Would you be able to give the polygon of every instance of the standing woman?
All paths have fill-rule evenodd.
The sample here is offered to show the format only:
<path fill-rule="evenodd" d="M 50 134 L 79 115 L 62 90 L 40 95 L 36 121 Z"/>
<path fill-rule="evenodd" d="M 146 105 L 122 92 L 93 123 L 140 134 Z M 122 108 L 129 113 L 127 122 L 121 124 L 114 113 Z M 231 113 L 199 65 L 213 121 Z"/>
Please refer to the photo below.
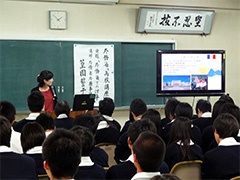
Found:
<path fill-rule="evenodd" d="M 54 106 L 56 105 L 57 100 L 57 96 L 55 88 L 52 84 L 54 80 L 53 79 L 53 74 L 52 72 L 47 70 L 43 70 L 38 76 L 37 78 L 38 84 L 39 82 L 38 86 L 32 89 L 31 92 L 36 91 L 40 91 L 44 96 L 45 101 L 44 106 L 44 111 L 47 112 L 52 112 L 54 110 Z"/>

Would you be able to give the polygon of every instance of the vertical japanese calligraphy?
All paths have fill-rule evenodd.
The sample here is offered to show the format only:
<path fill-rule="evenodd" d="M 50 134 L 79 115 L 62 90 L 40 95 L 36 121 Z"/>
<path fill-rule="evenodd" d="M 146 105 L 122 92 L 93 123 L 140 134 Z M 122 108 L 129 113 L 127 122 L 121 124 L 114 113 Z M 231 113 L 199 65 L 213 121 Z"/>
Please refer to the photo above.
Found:
<path fill-rule="evenodd" d="M 105 97 L 109 97 L 114 98 L 114 45 L 90 45 L 74 44 L 74 94 L 95 94 L 95 106 L 98 106 L 98 102 Z"/>

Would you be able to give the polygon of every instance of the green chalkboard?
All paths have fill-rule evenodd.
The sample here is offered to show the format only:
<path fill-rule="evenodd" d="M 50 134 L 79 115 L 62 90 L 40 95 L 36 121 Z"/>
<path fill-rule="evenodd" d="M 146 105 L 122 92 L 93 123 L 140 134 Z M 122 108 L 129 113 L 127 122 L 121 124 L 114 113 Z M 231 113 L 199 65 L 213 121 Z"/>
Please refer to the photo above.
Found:
<path fill-rule="evenodd" d="M 160 49 L 165 50 L 169 50 L 173 49 L 174 45 L 173 43 L 137 43 L 115 42 L 94 42 L 72 41 L 50 41 L 28 40 L 0 40 L 0 100 L 7 100 L 13 103 L 16 107 L 18 111 L 24 111 L 28 110 L 27 103 L 27 97 L 29 94 L 31 89 L 37 85 L 36 79 L 39 72 L 44 69 L 51 70 L 54 74 L 54 84 L 57 88 L 59 99 L 66 100 L 72 105 L 74 88 L 73 59 L 73 44 L 114 44 L 114 50 L 115 94 L 114 98 L 117 107 L 128 106 L 133 98 L 142 98 L 148 105 L 159 105 L 164 103 L 163 98 L 156 97 L 156 50 Z"/>

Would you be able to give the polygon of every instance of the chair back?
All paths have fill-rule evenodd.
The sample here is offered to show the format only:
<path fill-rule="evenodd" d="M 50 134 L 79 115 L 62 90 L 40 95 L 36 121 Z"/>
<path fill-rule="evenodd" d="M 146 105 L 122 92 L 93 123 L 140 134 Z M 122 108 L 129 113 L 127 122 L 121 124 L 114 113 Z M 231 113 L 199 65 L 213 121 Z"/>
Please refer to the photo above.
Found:
<path fill-rule="evenodd" d="M 39 174 L 38 176 L 38 180 L 49 180 L 49 178 L 47 174 Z"/>
<path fill-rule="evenodd" d="M 174 174 L 175 175 L 181 179 L 186 180 L 193 180 L 191 179 L 197 180 L 201 180 L 201 169 L 202 161 L 200 160 L 195 160 L 193 161 L 184 161 L 176 163 L 172 168 L 170 172 L 170 174 Z"/>
<path fill-rule="evenodd" d="M 240 176 L 237 176 L 230 179 L 231 180 L 240 180 Z"/>
<path fill-rule="evenodd" d="M 96 145 L 98 147 L 102 149 L 107 153 L 108 157 L 108 164 L 110 168 L 111 166 L 117 164 L 114 158 L 114 153 L 116 146 L 116 144 L 108 143 L 100 143 Z"/>

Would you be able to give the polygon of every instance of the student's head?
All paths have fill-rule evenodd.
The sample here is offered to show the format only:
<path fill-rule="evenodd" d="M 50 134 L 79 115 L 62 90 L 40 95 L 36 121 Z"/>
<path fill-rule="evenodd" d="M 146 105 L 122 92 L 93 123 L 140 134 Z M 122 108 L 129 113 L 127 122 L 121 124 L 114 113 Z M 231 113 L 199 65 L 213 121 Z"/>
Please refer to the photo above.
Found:
<path fill-rule="evenodd" d="M 94 135 L 96 134 L 98 123 L 96 119 L 90 114 L 83 114 L 79 115 L 75 118 L 73 126 L 82 126 L 86 127 L 90 129 Z"/>
<path fill-rule="evenodd" d="M 0 115 L 0 146 L 5 146 L 10 147 L 11 131 L 11 125 L 8 119 L 3 116 Z"/>
<path fill-rule="evenodd" d="M 52 179 L 59 179 L 63 178 L 68 179 L 72 179 L 76 173 L 78 169 L 79 164 L 81 161 L 81 152 L 82 146 L 80 140 L 79 140 L 77 135 L 72 132 L 72 131 L 60 128 L 55 130 L 45 139 L 42 149 L 42 154 L 44 162 L 44 168 L 51 180 Z"/>
<path fill-rule="evenodd" d="M 104 99 L 99 101 L 99 112 L 103 115 L 112 116 L 114 109 L 115 109 L 115 105 L 113 99 L 112 99 L 108 97 L 104 98 Z"/>
<path fill-rule="evenodd" d="M 50 86 L 51 84 L 52 86 L 53 78 L 53 74 L 52 72 L 47 70 L 42 70 L 44 71 L 41 71 L 37 78 L 37 82 L 39 83 L 39 87 L 42 87 L 46 84 Z"/>
<path fill-rule="evenodd" d="M 151 120 L 156 126 L 157 128 L 161 120 L 161 116 L 159 112 L 160 111 L 158 111 L 154 109 L 148 109 L 142 116 L 142 118 L 147 118 Z"/>
<path fill-rule="evenodd" d="M 145 131 L 150 131 L 156 133 L 157 133 L 157 129 L 155 124 L 150 120 L 145 118 L 142 119 L 137 121 L 134 121 L 129 127 L 127 132 L 128 136 L 128 137 L 130 141 L 130 142 L 128 143 L 133 144 L 141 133 Z"/>
<path fill-rule="evenodd" d="M 79 138 L 80 140 L 81 138 L 82 144 L 82 156 L 90 156 L 90 152 L 91 153 L 93 149 L 95 144 L 95 140 L 93 134 L 89 128 L 81 126 L 75 126 L 71 129 Z"/>
<path fill-rule="evenodd" d="M 165 153 L 166 149 L 164 141 L 155 133 L 148 131 L 144 131 L 146 132 L 141 133 L 137 139 L 133 144 L 133 149 L 132 149 L 134 160 L 134 164 L 137 168 L 137 172 L 156 172 L 158 171 L 165 156 Z"/>
<path fill-rule="evenodd" d="M 170 133 L 170 138 L 169 143 L 175 142 L 180 142 L 187 145 L 188 144 L 190 143 L 191 135 L 191 120 L 189 118 L 181 116 L 178 117 L 177 116 L 174 122 L 171 126 Z"/>
<path fill-rule="evenodd" d="M 41 113 L 36 119 L 37 124 L 38 123 L 43 127 L 45 131 L 48 130 L 54 130 L 55 128 L 54 120 L 49 114 L 45 113 Z"/>
<path fill-rule="evenodd" d="M 0 115 L 4 116 L 5 117 L 9 120 L 12 125 L 15 119 L 16 111 L 16 110 L 14 106 L 11 102 L 5 101 L 1 101 L 0 104 Z"/>
<path fill-rule="evenodd" d="M 193 110 L 190 104 L 185 102 L 180 102 L 177 106 L 175 110 L 175 116 L 177 117 L 182 116 L 186 117 L 190 119 L 192 119 L 193 114 Z"/>
<path fill-rule="evenodd" d="M 150 180 L 182 180 L 180 178 L 173 174 L 160 174 L 162 175 L 157 175 L 151 178 Z"/>
<path fill-rule="evenodd" d="M 236 137 L 239 131 L 239 124 L 236 118 L 232 115 L 228 113 L 222 113 L 214 120 L 213 125 L 215 139 L 218 144 L 222 139 L 230 137 Z"/>
<path fill-rule="evenodd" d="M 165 106 L 165 114 L 166 118 L 171 119 L 169 120 L 173 120 L 175 117 L 175 110 L 176 106 L 181 102 L 177 100 L 178 99 L 172 98 L 168 100 Z"/>
<path fill-rule="evenodd" d="M 59 116 L 61 114 L 66 114 L 68 117 L 71 109 L 71 108 L 68 102 L 64 100 L 62 101 L 58 101 L 55 107 L 54 111 L 57 116 Z"/>
<path fill-rule="evenodd" d="M 216 101 L 213 106 L 212 117 L 213 120 L 216 119 L 216 118 L 219 114 L 219 112 L 222 106 L 226 103 L 228 103 L 222 99 L 221 99 L 217 101 Z"/>
<path fill-rule="evenodd" d="M 21 132 L 21 136 L 20 136 L 23 152 L 26 152 L 34 147 L 38 146 L 42 146 L 42 144 L 46 137 L 45 132 L 42 126 L 36 122 L 28 122 L 23 128 Z"/>
<path fill-rule="evenodd" d="M 28 97 L 27 102 L 28 100 L 28 106 L 30 111 L 33 112 L 41 112 L 42 108 L 43 110 L 44 102 L 44 97 L 41 92 L 37 91 L 33 91 Z"/>
<path fill-rule="evenodd" d="M 198 100 L 198 101 L 196 105 L 196 110 L 195 108 L 196 114 L 199 116 L 197 117 L 201 117 L 203 113 L 207 112 L 211 112 L 211 103 L 209 101 L 202 99 Z"/>
<path fill-rule="evenodd" d="M 134 121 L 136 117 L 142 118 L 138 116 L 141 116 L 147 109 L 147 107 L 145 103 L 142 99 L 135 99 L 133 100 L 132 101 L 130 107 L 130 117 L 129 117 L 131 121 Z"/>
<path fill-rule="evenodd" d="M 229 103 L 235 104 L 233 99 L 232 99 L 228 93 L 227 94 L 223 94 L 219 99 L 219 100 L 223 100 Z"/>
<path fill-rule="evenodd" d="M 230 103 L 226 103 L 224 104 L 223 104 L 219 111 L 219 114 L 224 113 L 228 113 L 232 115 L 237 119 L 239 124 L 240 124 L 240 108 L 234 104 Z"/>

